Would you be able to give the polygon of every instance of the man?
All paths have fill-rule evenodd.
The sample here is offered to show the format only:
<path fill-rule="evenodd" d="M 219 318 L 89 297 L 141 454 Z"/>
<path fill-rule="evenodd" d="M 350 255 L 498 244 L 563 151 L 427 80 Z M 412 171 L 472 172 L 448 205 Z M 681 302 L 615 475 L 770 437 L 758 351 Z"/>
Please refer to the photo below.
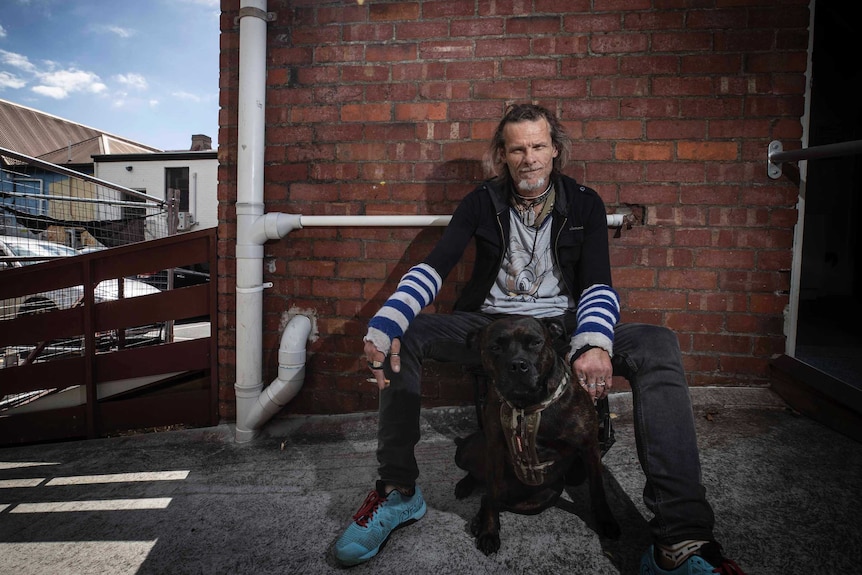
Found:
<path fill-rule="evenodd" d="M 464 345 L 467 334 L 508 313 L 561 320 L 572 337 L 566 358 L 579 382 L 595 400 L 607 396 L 614 372 L 629 379 L 633 392 L 635 430 L 639 460 L 647 477 L 643 500 L 655 516 L 649 521 L 655 544 L 643 555 L 641 574 L 743 573 L 732 561 L 725 560 L 713 536 L 714 517 L 702 486 L 693 415 L 677 337 L 667 328 L 643 324 L 619 324 L 619 301 L 611 283 L 606 208 L 597 193 L 561 173 L 570 145 L 558 120 L 546 109 L 533 105 L 515 105 L 507 111 L 492 140 L 489 156 L 498 177 L 483 183 L 461 201 L 443 235 L 426 259 L 403 275 L 396 290 L 369 323 L 363 351 L 380 390 L 378 445 L 379 480 L 335 546 L 336 559 L 349 566 L 374 557 L 394 529 L 422 518 L 427 508 L 416 480 L 419 473 L 413 450 L 419 438 L 421 368 L 424 360 L 476 362 Z M 437 295 L 443 281 L 473 239 L 477 244 L 474 270 L 451 314 L 419 314 Z"/>

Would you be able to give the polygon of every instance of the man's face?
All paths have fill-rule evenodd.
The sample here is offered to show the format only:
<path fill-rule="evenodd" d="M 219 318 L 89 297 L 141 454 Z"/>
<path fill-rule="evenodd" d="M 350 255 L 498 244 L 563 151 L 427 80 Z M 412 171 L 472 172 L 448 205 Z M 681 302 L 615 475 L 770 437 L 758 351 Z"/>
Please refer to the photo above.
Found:
<path fill-rule="evenodd" d="M 553 145 L 548 122 L 544 118 L 534 121 L 522 121 L 505 125 L 503 129 L 504 148 L 500 151 L 520 194 L 529 197 L 540 196 L 548 186 L 549 178 L 553 168 L 553 160 L 558 156 L 558 151 Z"/>

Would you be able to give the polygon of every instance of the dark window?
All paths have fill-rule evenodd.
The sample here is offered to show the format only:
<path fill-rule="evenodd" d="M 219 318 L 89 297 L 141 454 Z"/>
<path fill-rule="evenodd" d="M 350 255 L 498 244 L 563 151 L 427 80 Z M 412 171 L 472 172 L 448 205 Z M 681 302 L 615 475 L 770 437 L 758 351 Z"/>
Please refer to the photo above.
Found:
<path fill-rule="evenodd" d="M 166 190 L 167 192 L 166 199 L 169 199 L 170 195 L 174 190 L 179 190 L 179 211 L 189 212 L 189 167 L 176 167 L 174 168 L 166 168 L 165 172 L 166 176 Z"/>

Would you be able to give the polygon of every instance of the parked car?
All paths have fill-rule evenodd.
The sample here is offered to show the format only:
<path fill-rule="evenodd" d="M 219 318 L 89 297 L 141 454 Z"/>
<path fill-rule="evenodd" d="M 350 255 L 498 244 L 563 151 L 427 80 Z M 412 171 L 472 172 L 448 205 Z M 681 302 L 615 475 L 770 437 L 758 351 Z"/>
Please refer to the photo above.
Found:
<path fill-rule="evenodd" d="M 16 268 L 58 258 L 79 255 L 77 251 L 67 246 L 53 242 L 26 237 L 0 236 L 0 282 L 4 269 Z M 35 313 L 42 313 L 56 309 L 66 309 L 82 303 L 84 290 L 82 285 L 77 285 L 0 301 L 0 329 L 2 329 L 2 321 Z M 23 359 L 41 361 L 78 355 L 83 351 L 83 336 L 67 339 L 57 339 L 35 346 L 29 345 L 8 347 L 0 350 L 0 368 L 16 365 Z M 150 325 L 129 327 L 120 334 L 115 329 L 95 334 L 96 349 L 102 351 L 114 348 L 122 341 L 124 347 L 158 344 L 165 341 L 166 329 L 164 322 Z M 129 298 L 158 293 L 159 289 L 131 278 L 123 278 L 123 298 Z M 119 299 L 117 279 L 101 281 L 94 289 L 95 302 L 101 302 Z"/>
<path fill-rule="evenodd" d="M 140 273 L 135 276 L 136 279 L 159 289 L 163 291 L 168 289 L 168 272 L 173 271 L 172 286 L 174 289 L 196 285 L 208 282 L 210 277 L 208 264 L 197 264 L 192 266 L 171 268 L 170 270 L 160 270 L 149 272 Z M 79 249 L 79 253 L 90 253 L 94 251 L 100 251 L 108 248 L 101 246 L 87 246 Z"/>
<path fill-rule="evenodd" d="M 80 253 L 74 249 L 58 243 L 26 237 L 0 236 L 0 256 L 4 256 L 0 263 L 0 270 L 25 266 L 56 258 L 74 256 Z M 79 303 L 83 296 L 83 285 L 34 294 L 2 302 L 2 318 L 7 319 L 25 314 L 57 309 L 67 309 Z M 123 287 L 124 297 L 134 297 L 157 293 L 162 290 L 135 279 L 124 278 Z M 94 293 L 96 302 L 115 300 L 119 297 L 117 279 L 101 281 L 96 287 Z"/>

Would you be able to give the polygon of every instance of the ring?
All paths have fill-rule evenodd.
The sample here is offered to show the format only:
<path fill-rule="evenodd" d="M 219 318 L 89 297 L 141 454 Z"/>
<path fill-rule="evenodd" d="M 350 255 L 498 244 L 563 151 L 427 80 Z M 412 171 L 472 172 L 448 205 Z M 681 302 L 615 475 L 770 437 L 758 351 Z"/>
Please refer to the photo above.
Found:
<path fill-rule="evenodd" d="M 600 381 L 597 385 L 600 387 L 604 387 L 606 386 L 606 382 L 602 381 Z"/>
<path fill-rule="evenodd" d="M 578 376 L 577 380 L 581 383 L 585 382 L 585 377 L 581 376 Z"/>
<path fill-rule="evenodd" d="M 393 357 L 400 357 L 400 353 L 390 353 L 390 356 Z"/>
<path fill-rule="evenodd" d="M 378 370 L 382 368 L 384 364 L 380 361 L 367 361 L 367 366 L 373 370 Z"/>
<path fill-rule="evenodd" d="M 595 383 L 591 383 L 587 386 L 590 388 L 595 388 L 596 386 L 596 384 Z"/>

